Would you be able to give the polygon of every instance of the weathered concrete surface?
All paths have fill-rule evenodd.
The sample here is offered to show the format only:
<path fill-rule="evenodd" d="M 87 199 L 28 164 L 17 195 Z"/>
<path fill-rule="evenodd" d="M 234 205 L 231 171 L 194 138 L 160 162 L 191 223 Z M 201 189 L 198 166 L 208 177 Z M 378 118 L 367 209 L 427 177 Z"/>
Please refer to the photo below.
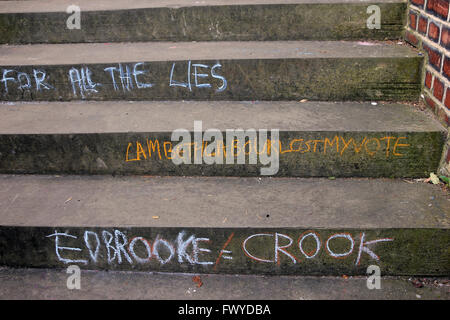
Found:
<path fill-rule="evenodd" d="M 106 272 L 81 270 L 81 290 L 69 290 L 66 286 L 68 275 L 65 270 L 45 269 L 12 269 L 2 268 L 0 272 L 0 299 L 16 300 L 29 299 L 46 300 L 63 299 L 100 300 L 107 299 L 122 300 L 126 299 L 175 300 L 319 300 L 446 300 L 450 298 L 449 294 L 448 279 L 437 279 L 438 285 L 426 285 L 417 289 L 407 277 L 381 277 L 381 290 L 369 290 L 366 285 L 367 277 L 350 277 L 346 279 L 341 277 L 281 276 L 272 277 L 268 276 L 236 275 L 202 275 L 200 279 L 202 284 L 199 288 L 193 280 L 194 274 L 164 274 L 140 272 L 122 272 L 114 271 Z M 172 307 L 166 310 L 167 315 L 177 312 L 178 308 Z M 270 310 L 273 316 L 280 315 L 274 310 Z"/>
<path fill-rule="evenodd" d="M 255 59 L 269 60 L 277 59 L 322 58 L 418 58 L 418 51 L 410 47 L 382 42 L 328 41 L 272 41 L 268 42 L 250 41 L 238 42 L 234 41 L 224 42 L 166 42 L 116 43 L 57 44 L 15 45 L 0 45 L 0 65 L 9 67 L 19 65 L 27 66 L 75 65 L 79 64 L 124 63 L 131 63 L 141 61 L 159 61 L 163 62 L 193 60 L 229 60 L 242 59 L 246 60 Z"/>
<path fill-rule="evenodd" d="M 108 0 L 98 0 L 94 2 L 87 0 L 80 0 L 77 2 L 84 11 L 98 11 L 115 10 L 132 9 L 159 8 L 202 7 L 206 4 L 200 1 L 184 0 L 155 0 L 150 2 L 146 0 L 128 0 L 130 1 L 119 0 L 112 2 Z M 1 0 L 0 5 L 0 12 L 5 13 L 48 12 L 65 12 L 67 7 L 73 3 L 69 0 L 33 0 L 21 1 L 5 0 L 11 2 L 7 3 Z M 207 6 L 216 6 L 237 5 L 241 6 L 246 5 L 293 4 L 311 4 L 315 3 L 324 4 L 342 3 L 340 4 L 363 3 L 369 4 L 375 2 L 380 4 L 391 3 L 402 3 L 402 0 L 380 0 L 376 1 L 370 0 L 229 0 L 225 1 L 221 0 L 208 0 Z"/>
<path fill-rule="evenodd" d="M 406 12 L 406 3 L 401 1 L 303 1 L 282 1 L 278 0 L 264 1 L 209 1 L 205 3 L 190 1 L 133 1 L 115 0 L 113 4 L 109 1 L 78 1 L 77 5 L 81 8 L 81 29 L 67 29 L 66 22 L 69 16 L 65 9 L 74 3 L 63 1 L 11 1 L 0 3 L 0 23 L 1 43 L 45 43 L 147 41 L 211 41 L 236 40 L 240 41 L 257 40 L 318 40 L 397 39 L 401 38 Z M 371 5 L 377 5 L 381 11 L 381 29 L 367 29 L 367 20 L 370 16 L 366 9 Z"/>
<path fill-rule="evenodd" d="M 449 254 L 450 230 L 434 228 L 399 229 L 301 228 L 254 228 L 250 226 L 239 228 L 208 227 L 188 228 L 165 228 L 116 226 L 115 228 L 85 227 L 17 227 L 0 226 L 0 265 L 14 267 L 56 268 L 74 264 L 90 270 L 129 270 L 171 272 L 290 275 L 364 275 L 369 265 L 378 265 L 383 275 L 430 275 L 449 276 Z M 300 248 L 299 242 L 305 237 L 305 241 Z"/>
<path fill-rule="evenodd" d="M 63 267 L 68 264 L 78 264 L 86 269 L 132 270 L 151 271 L 249 274 L 352 275 L 365 274 L 368 265 L 377 264 L 384 275 L 449 275 L 449 245 L 450 241 L 448 196 L 435 186 L 385 180 L 266 179 L 200 178 L 117 178 L 14 176 L 3 176 L 1 182 L 2 208 L 0 234 L 0 265 L 19 267 Z"/>
<path fill-rule="evenodd" d="M 270 147 L 270 142 L 258 140 L 258 144 L 265 156 L 269 147 L 278 159 L 264 164 L 259 157 L 252 165 L 246 155 L 244 164 L 237 164 L 237 159 L 233 156 L 233 163 L 227 162 L 224 156 L 227 144 L 217 147 L 224 164 L 215 163 L 211 164 L 204 163 L 194 164 L 194 148 L 201 149 L 203 144 L 191 142 L 190 155 L 187 163 L 175 164 L 172 160 L 178 142 L 171 142 L 171 134 L 155 132 L 139 133 L 46 134 L 8 135 L 0 135 L 0 173 L 9 173 L 130 174 L 199 176 L 261 176 L 263 168 L 273 168 L 271 176 L 314 177 L 425 177 L 437 170 L 442 151 L 443 139 L 443 132 L 392 132 L 388 133 L 376 132 L 323 132 L 281 131 L 279 140 L 280 150 Z M 251 140 L 251 155 L 256 153 L 255 140 Z M 242 149 L 237 149 L 234 155 L 243 153 Z M 390 137 L 392 144 L 389 149 L 387 142 Z"/>
<path fill-rule="evenodd" d="M 194 227 L 207 224 L 230 228 L 249 226 L 262 228 L 291 226 L 297 228 L 307 227 L 320 228 L 324 227 L 351 228 L 449 228 L 449 197 L 437 186 L 424 183 L 411 183 L 394 179 L 338 179 L 334 180 L 313 178 L 244 178 L 131 176 L 127 177 L 93 176 L 0 175 L 1 225 L 22 226 L 70 226 L 91 227 L 100 226 L 111 227 L 123 225 L 134 227 L 142 226 L 163 227 Z"/>
<path fill-rule="evenodd" d="M 413 50 L 405 46 L 378 43 L 294 41 L 256 42 L 217 42 L 82 44 L 15 46 L 0 46 L 0 68 L 3 80 L 0 86 L 1 100 L 181 100 L 298 100 L 306 98 L 312 100 L 416 100 L 420 91 L 420 68 L 423 58 Z"/>
<path fill-rule="evenodd" d="M 256 176 L 261 174 L 261 168 L 271 166 L 261 161 L 261 154 L 275 154 L 272 164 L 276 163 L 275 156 L 279 157 L 279 169 L 275 174 L 279 176 L 364 177 L 424 177 L 437 170 L 446 132 L 437 122 L 406 106 L 386 104 L 374 107 L 369 104 L 345 103 L 284 103 L 204 102 L 104 103 L 38 104 L 2 105 L 0 121 L 0 172 L 5 173 L 55 173 L 193 175 Z M 224 134 L 224 143 L 216 147 L 224 164 L 206 164 L 203 157 L 202 163 L 193 165 L 194 148 L 206 150 L 206 143 L 195 143 L 192 139 L 190 164 L 175 165 L 172 160 L 178 141 L 171 142 L 171 131 L 184 128 L 192 133 L 195 119 L 203 121 L 202 132 L 216 127 Z M 234 157 L 244 156 L 245 164 L 237 164 L 237 158 L 232 164 L 224 159 L 227 151 L 226 129 L 279 129 L 279 147 L 260 139 L 258 156 L 255 140 L 247 138 L 245 148 L 235 146 Z M 257 155 L 256 164 L 250 162 L 249 155 Z"/>
<path fill-rule="evenodd" d="M 267 129 L 278 129 L 282 131 L 307 131 L 404 132 L 433 132 L 446 130 L 433 117 L 432 113 L 422 111 L 412 105 L 383 103 L 379 103 L 375 106 L 368 102 L 310 102 L 288 101 L 271 102 L 259 101 L 180 101 L 176 102 L 168 101 L 128 101 L 86 102 L 0 102 L 0 134 L 41 134 L 96 133 L 157 132 L 171 132 L 176 129 L 185 128 L 193 131 L 194 121 L 202 121 L 204 130 L 216 127 L 221 130 L 242 128 Z"/>

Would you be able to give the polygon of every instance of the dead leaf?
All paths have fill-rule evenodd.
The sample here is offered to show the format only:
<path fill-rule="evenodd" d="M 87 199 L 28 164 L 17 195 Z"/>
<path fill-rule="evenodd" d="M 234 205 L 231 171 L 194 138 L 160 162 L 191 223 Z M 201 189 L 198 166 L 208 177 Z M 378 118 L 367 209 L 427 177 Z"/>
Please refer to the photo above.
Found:
<path fill-rule="evenodd" d="M 432 173 L 430 173 L 430 179 L 433 184 L 435 184 L 435 185 L 440 183 L 440 179 L 439 178 L 436 174 Z"/>
<path fill-rule="evenodd" d="M 200 276 L 193 276 L 192 279 L 195 284 L 196 282 L 197 287 L 200 288 L 203 284 L 203 283 Z"/>
<path fill-rule="evenodd" d="M 415 288 L 421 288 L 423 287 L 423 283 L 421 281 L 417 280 L 413 280 L 412 283 Z"/>

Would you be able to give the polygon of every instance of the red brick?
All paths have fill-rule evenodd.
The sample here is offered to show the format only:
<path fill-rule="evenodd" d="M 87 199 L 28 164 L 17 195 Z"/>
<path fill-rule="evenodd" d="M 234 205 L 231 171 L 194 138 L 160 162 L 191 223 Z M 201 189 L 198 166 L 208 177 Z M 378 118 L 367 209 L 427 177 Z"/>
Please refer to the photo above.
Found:
<path fill-rule="evenodd" d="M 405 34 L 405 40 L 412 45 L 417 47 L 419 43 L 419 40 L 415 35 L 408 31 L 406 31 Z"/>
<path fill-rule="evenodd" d="M 417 14 L 415 12 L 411 11 L 410 10 L 409 17 L 409 25 L 411 29 L 416 30 L 417 28 Z"/>
<path fill-rule="evenodd" d="M 446 93 L 446 95 L 444 103 L 446 107 L 446 108 L 450 110 L 450 88 L 447 88 Z"/>
<path fill-rule="evenodd" d="M 449 120 L 450 119 L 447 114 L 444 108 L 437 108 L 437 110 L 435 112 L 437 115 L 438 120 L 447 125 L 447 126 L 450 125 Z"/>
<path fill-rule="evenodd" d="M 424 0 L 411 0 L 411 3 L 415 5 L 423 8 L 424 4 Z"/>
<path fill-rule="evenodd" d="M 427 33 L 427 29 L 428 19 L 423 16 L 420 16 L 419 18 L 418 25 L 418 29 L 419 33 L 426 35 Z"/>
<path fill-rule="evenodd" d="M 433 93 L 434 97 L 440 101 L 442 101 L 444 93 L 444 84 L 436 77 L 435 76 L 433 83 Z"/>
<path fill-rule="evenodd" d="M 428 37 L 435 42 L 439 42 L 440 31 L 440 27 L 436 24 L 434 22 L 430 22 L 428 32 Z"/>
<path fill-rule="evenodd" d="M 425 85 L 428 89 L 432 89 L 431 88 L 433 77 L 431 73 L 431 72 L 426 71 L 428 72 L 426 72 L 425 81 Z"/>
<path fill-rule="evenodd" d="M 426 93 L 424 98 L 427 105 L 434 111 L 436 107 L 436 105 L 432 99 L 431 99 Z"/>
<path fill-rule="evenodd" d="M 423 44 L 423 49 L 427 52 L 428 56 L 428 60 L 431 66 L 439 72 L 440 72 L 440 70 L 442 55 L 439 51 L 430 47 L 425 44 Z"/>
<path fill-rule="evenodd" d="M 441 40 L 440 44 L 445 47 L 445 48 L 450 49 L 450 29 L 444 26 L 442 28 Z"/>
<path fill-rule="evenodd" d="M 443 70 L 442 72 L 447 79 L 450 79 L 450 58 L 446 56 L 444 56 Z"/>
<path fill-rule="evenodd" d="M 428 0 L 427 4 L 426 11 L 434 14 L 441 18 L 446 20 L 448 16 L 449 10 L 449 0 Z"/>

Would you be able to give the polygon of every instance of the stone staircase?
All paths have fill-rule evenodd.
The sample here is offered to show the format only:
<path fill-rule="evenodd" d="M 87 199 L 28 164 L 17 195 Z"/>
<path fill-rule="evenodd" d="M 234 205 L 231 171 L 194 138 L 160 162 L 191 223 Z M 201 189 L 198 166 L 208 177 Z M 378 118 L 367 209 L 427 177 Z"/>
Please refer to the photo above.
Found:
<path fill-rule="evenodd" d="M 67 26 L 69 1 L 44 0 L 40 1 L 0 1 L 0 100 L 0 265 L 9 268 L 63 268 L 78 264 L 82 270 L 120 270 L 211 274 L 323 276 L 366 275 L 368 266 L 378 265 L 382 275 L 449 276 L 449 196 L 440 187 L 408 179 L 427 177 L 439 168 L 448 131 L 430 115 L 413 106 L 418 101 L 422 86 L 423 54 L 399 42 L 406 22 L 406 2 L 398 0 L 348 1 L 328 0 L 226 0 L 198 1 L 178 0 L 78 1 L 81 29 L 71 29 Z M 252 149 L 251 138 L 241 147 L 229 138 L 213 154 L 221 158 L 245 156 L 246 163 L 174 163 L 173 131 L 184 129 L 192 138 L 213 128 L 225 136 L 228 129 L 279 130 L 279 139 L 258 139 L 261 149 L 254 148 L 257 162 L 251 162 Z M 381 9 L 381 29 L 368 29 L 369 5 Z M 269 163 L 262 160 L 262 153 L 276 158 L 280 167 L 269 177 L 260 173 Z M 203 142 L 188 144 L 193 153 L 208 147 Z"/>

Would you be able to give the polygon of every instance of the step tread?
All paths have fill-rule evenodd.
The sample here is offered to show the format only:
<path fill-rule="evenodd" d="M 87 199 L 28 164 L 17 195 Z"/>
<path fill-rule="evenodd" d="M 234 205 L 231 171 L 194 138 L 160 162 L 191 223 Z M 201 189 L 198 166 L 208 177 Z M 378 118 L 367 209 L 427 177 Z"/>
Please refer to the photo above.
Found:
<path fill-rule="evenodd" d="M 150 1 L 144 0 L 117 0 L 113 1 L 105 0 L 98 0 L 94 1 L 88 0 L 78 0 L 76 4 L 84 11 L 105 11 L 131 9 L 152 8 L 161 8 L 168 7 L 173 8 L 197 6 L 213 6 L 236 5 L 266 5 L 289 4 L 320 4 L 324 3 L 328 4 L 339 3 L 349 4 L 354 3 L 360 4 L 362 0 L 212 0 L 204 1 L 182 0 L 154 0 Z M 66 8 L 74 3 L 70 0 L 40 0 L 38 1 L 0 1 L 0 13 L 18 13 L 41 12 L 66 12 Z M 402 3 L 402 0 L 385 0 L 365 1 L 371 4 L 376 3 Z"/>
<path fill-rule="evenodd" d="M 306 131 L 387 132 L 445 132 L 444 128 L 428 114 L 410 105 L 380 103 L 375 106 L 368 102 L 363 103 L 351 102 L 259 102 L 243 101 L 239 102 L 225 101 L 221 102 L 213 101 L 164 101 L 136 102 L 123 101 L 119 102 L 76 102 L 0 103 L 0 134 L 43 134 L 127 132 L 170 132 L 176 129 L 184 128 L 192 131 L 196 120 L 203 122 L 203 130 L 211 128 L 224 129 L 278 129 L 282 131 Z"/>
<path fill-rule="evenodd" d="M 81 290 L 68 290 L 65 284 L 69 275 L 64 270 L 56 269 L 18 269 L 0 268 L 0 282 L 2 289 L 0 293 L 0 299 L 83 299 L 132 299 L 181 300 L 191 299 L 204 300 L 263 300 L 260 304 L 265 305 L 264 300 L 353 299 L 377 299 L 446 300 L 450 299 L 448 287 L 445 283 L 446 279 L 437 279 L 438 285 L 426 285 L 420 288 L 413 285 L 415 280 L 408 277 L 381 277 L 382 290 L 368 290 L 367 285 L 367 277 L 346 277 L 280 276 L 228 275 L 210 274 L 199 277 L 193 279 L 194 274 L 171 274 L 142 272 L 96 271 L 81 270 Z M 277 310 L 271 309 L 271 315 L 280 316 Z M 194 279 L 200 279 L 203 285 L 198 287 Z M 177 310 L 175 306 L 169 310 Z M 432 283 L 435 278 L 427 283 Z"/>
<path fill-rule="evenodd" d="M 332 58 L 411 58 L 419 56 L 417 51 L 404 45 L 379 42 L 329 41 L 225 41 L 211 42 L 147 42 L 125 43 L 87 43 L 65 44 L 0 45 L 0 66 L 65 65 L 107 63 L 119 63 L 145 61 L 168 61 L 199 60 L 216 60 L 251 59 L 299 59 Z"/>
<path fill-rule="evenodd" d="M 0 226 L 63 227 L 131 227 L 262 228 L 367 228 L 371 229 L 386 228 L 437 228 L 450 229 L 450 208 L 448 195 L 437 186 L 392 179 L 339 179 L 257 178 L 167 177 L 147 176 L 135 177 L 22 175 L 0 175 L 0 199 L 1 207 Z"/>

